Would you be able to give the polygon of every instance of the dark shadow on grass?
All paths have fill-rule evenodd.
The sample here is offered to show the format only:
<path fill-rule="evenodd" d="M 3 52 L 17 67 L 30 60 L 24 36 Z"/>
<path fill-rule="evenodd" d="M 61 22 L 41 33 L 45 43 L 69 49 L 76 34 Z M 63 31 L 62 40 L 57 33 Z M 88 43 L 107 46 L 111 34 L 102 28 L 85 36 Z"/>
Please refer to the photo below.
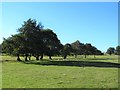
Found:
<path fill-rule="evenodd" d="M 89 58 L 86 60 L 116 60 L 113 58 Z"/>
<path fill-rule="evenodd" d="M 21 60 L 22 61 L 12 60 L 1 60 L 0 62 L 4 63 L 5 62 L 24 62 Z"/>
<path fill-rule="evenodd" d="M 118 63 L 105 62 L 101 62 L 89 61 L 37 61 L 39 62 L 33 61 L 28 61 L 23 63 L 27 64 L 31 64 L 40 65 L 45 65 L 50 66 L 48 65 L 62 66 L 71 66 L 84 67 L 97 67 L 110 68 L 120 68 L 120 64 Z"/>

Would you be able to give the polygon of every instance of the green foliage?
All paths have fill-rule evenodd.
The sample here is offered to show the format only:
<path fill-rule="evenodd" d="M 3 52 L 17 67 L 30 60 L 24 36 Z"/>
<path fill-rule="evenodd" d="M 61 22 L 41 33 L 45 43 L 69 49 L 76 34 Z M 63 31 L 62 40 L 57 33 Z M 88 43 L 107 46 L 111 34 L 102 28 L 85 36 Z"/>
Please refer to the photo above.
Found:
<path fill-rule="evenodd" d="M 72 49 L 72 51 L 75 55 L 76 58 L 78 54 L 79 55 L 83 54 L 84 50 L 84 48 L 83 50 L 84 44 L 82 42 L 81 44 L 79 40 L 76 41 L 72 43 L 71 42 Z"/>
<path fill-rule="evenodd" d="M 51 60 L 51 56 L 55 55 L 55 54 L 59 53 L 60 49 L 61 51 L 62 44 L 61 44 L 59 39 L 58 39 L 56 34 L 50 29 L 45 29 L 40 33 L 42 33 L 41 36 L 42 34 L 42 39 L 44 46 L 44 53 L 49 56 L 50 56 L 50 58 Z"/>
<path fill-rule="evenodd" d="M 14 55 L 17 55 L 18 60 L 20 60 L 19 56 L 21 55 L 25 56 L 25 60 L 27 61 L 28 56 L 31 57 L 31 56 L 35 56 L 38 61 L 40 56 L 40 59 L 43 59 L 43 55 L 48 55 L 50 59 L 52 59 L 51 56 L 58 55 L 62 55 L 64 59 L 66 59 L 68 54 L 72 53 L 76 55 L 74 56 L 77 57 L 77 55 L 85 55 L 85 59 L 86 57 L 86 55 L 102 55 L 103 53 L 95 47 L 88 43 L 89 44 L 84 44 L 79 42 L 78 40 L 70 44 L 67 44 L 63 46 L 57 36 L 56 33 L 52 32 L 54 31 L 50 29 L 46 29 L 42 28 L 45 27 L 40 23 L 37 24 L 37 21 L 30 18 L 26 22 L 25 20 L 23 24 L 18 30 L 18 34 L 13 35 L 10 37 L 4 40 L 2 44 L 2 52 Z"/>
<path fill-rule="evenodd" d="M 69 55 L 72 50 L 72 48 L 70 44 L 65 44 L 62 50 L 62 55 L 64 58 L 64 60 L 65 58 L 66 60 L 68 53 Z"/>
<path fill-rule="evenodd" d="M 86 44 L 80 43 L 77 39 L 77 41 L 72 43 L 71 45 L 73 50 L 73 52 L 75 55 L 76 58 L 78 54 L 79 55 L 85 55 L 85 59 L 86 57 L 86 55 L 102 55 L 102 52 L 95 47 L 88 43 Z"/>
<path fill-rule="evenodd" d="M 42 45 L 43 47 L 41 37 L 41 30 L 43 30 L 43 26 L 40 22 L 38 25 L 36 20 L 28 19 L 29 20 L 25 21 L 21 28 L 18 29 L 19 33 L 23 34 L 24 36 L 24 38 L 23 45 L 26 50 L 25 51 L 24 50 L 25 54 L 32 53 L 39 53 L 39 50 L 43 48 Z"/>
<path fill-rule="evenodd" d="M 110 47 L 107 49 L 107 53 L 110 55 L 115 53 L 115 48 L 114 47 Z"/>
<path fill-rule="evenodd" d="M 115 52 L 115 54 L 120 55 L 120 46 L 117 46 Z"/>
<path fill-rule="evenodd" d="M 52 30 L 48 29 L 43 29 L 43 26 L 40 22 L 38 25 L 36 20 L 28 19 L 29 20 L 25 21 L 21 28 L 18 29 L 18 34 L 13 35 L 10 37 L 6 39 L 5 38 L 2 44 L 3 46 L 3 52 L 8 53 L 13 55 L 17 55 L 18 59 L 16 60 L 20 60 L 19 55 L 22 54 L 25 56 L 25 60 L 27 61 L 27 57 L 32 55 L 36 57 L 37 60 L 39 60 L 39 56 L 41 55 L 41 59 L 43 58 L 43 54 L 45 54 L 49 56 L 50 56 L 50 60 L 51 58 L 51 56 L 56 54 L 59 53 L 60 49 L 61 49 L 62 45 L 60 42 L 60 41 L 57 37 L 57 36 Z"/>
<path fill-rule="evenodd" d="M 119 55 L 120 55 L 120 46 L 116 46 L 116 48 L 112 47 L 110 47 L 108 48 L 106 53 L 110 55 L 112 54 Z"/>

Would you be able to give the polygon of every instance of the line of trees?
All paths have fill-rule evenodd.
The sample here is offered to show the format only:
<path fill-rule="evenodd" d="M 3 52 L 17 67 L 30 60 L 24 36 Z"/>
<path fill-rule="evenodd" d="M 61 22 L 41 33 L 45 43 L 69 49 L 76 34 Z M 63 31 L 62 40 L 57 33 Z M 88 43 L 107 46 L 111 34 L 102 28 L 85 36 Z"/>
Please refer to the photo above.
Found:
<path fill-rule="evenodd" d="M 110 47 L 108 48 L 106 53 L 110 55 L 115 54 L 116 55 L 120 55 L 120 46 L 116 46 L 116 48 L 112 47 Z"/>
<path fill-rule="evenodd" d="M 28 19 L 29 20 L 25 21 L 23 25 L 18 29 L 18 33 L 14 35 L 12 35 L 6 39 L 4 38 L 3 42 L 2 43 L 2 51 L 3 53 L 7 53 L 11 55 L 16 55 L 18 61 L 21 61 L 20 56 L 25 56 L 25 61 L 26 61 L 32 56 L 36 57 L 36 60 L 43 59 L 44 54 L 45 55 L 49 56 L 49 59 L 52 59 L 51 56 L 58 55 L 62 55 L 65 60 L 69 54 L 74 54 L 77 59 L 77 55 L 85 55 L 85 59 L 86 57 L 86 55 L 103 55 L 103 53 L 95 47 L 90 44 L 87 43 L 87 44 L 80 43 L 78 40 L 70 44 L 68 43 L 64 45 L 62 45 L 56 34 L 50 29 L 46 29 L 42 28 L 45 27 L 40 23 L 38 23 L 38 25 L 36 20 Z"/>

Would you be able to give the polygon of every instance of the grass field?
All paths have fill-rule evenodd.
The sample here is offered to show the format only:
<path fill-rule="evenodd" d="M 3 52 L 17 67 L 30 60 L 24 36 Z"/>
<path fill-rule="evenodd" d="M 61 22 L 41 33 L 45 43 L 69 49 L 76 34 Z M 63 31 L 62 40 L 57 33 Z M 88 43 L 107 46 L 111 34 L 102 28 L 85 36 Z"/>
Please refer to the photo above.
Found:
<path fill-rule="evenodd" d="M 86 59 L 81 56 L 77 56 L 79 57 L 75 59 L 75 58 L 71 56 L 66 59 L 67 60 L 62 60 L 61 57 L 53 57 L 53 60 L 48 60 L 47 58 L 49 57 L 44 57 L 44 60 L 39 61 L 35 61 L 33 57 L 32 56 L 32 60 L 27 62 L 18 62 L 16 61 L 16 57 L 10 56 L 8 56 L 4 55 L 6 56 L 1 56 L 2 58 L 2 87 L 5 88 L 117 88 L 118 86 L 118 70 L 120 67 L 120 66 L 118 63 L 118 57 L 114 55 L 110 56 L 96 56 L 96 58 L 93 58 L 93 56 L 88 56 Z"/>

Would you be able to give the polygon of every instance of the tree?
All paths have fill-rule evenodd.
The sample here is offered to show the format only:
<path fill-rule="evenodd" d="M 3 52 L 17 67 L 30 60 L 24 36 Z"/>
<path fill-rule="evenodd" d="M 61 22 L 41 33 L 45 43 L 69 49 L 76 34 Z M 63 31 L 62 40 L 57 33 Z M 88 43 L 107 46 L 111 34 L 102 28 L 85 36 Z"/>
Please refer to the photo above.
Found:
<path fill-rule="evenodd" d="M 96 47 L 92 46 L 91 47 L 91 51 L 90 51 L 92 56 L 93 54 L 95 59 L 95 55 L 97 55 L 97 51 L 98 51 Z"/>
<path fill-rule="evenodd" d="M 13 35 L 10 37 L 6 39 L 4 39 L 3 44 L 3 51 L 4 51 L 10 54 L 14 54 L 18 56 L 17 60 L 20 60 L 19 56 L 20 54 L 24 54 L 25 56 L 25 61 L 27 61 L 27 57 L 32 54 L 32 55 L 37 56 L 38 56 L 38 55 L 41 51 L 43 48 L 41 37 L 41 31 L 43 28 L 42 24 L 41 23 L 37 24 L 36 20 L 28 19 L 29 20 L 25 21 L 21 28 L 18 29 L 18 31 L 19 33 L 15 35 Z"/>
<path fill-rule="evenodd" d="M 95 47 L 93 45 L 91 48 L 91 54 L 92 56 L 93 54 L 95 59 L 95 55 L 99 55 L 103 55 L 103 53 Z"/>
<path fill-rule="evenodd" d="M 91 49 L 92 45 L 88 43 L 84 45 L 84 54 L 86 59 L 86 55 L 90 55 L 91 53 Z"/>
<path fill-rule="evenodd" d="M 84 54 L 86 59 L 86 55 L 94 55 L 94 59 L 95 57 L 95 55 L 103 55 L 103 53 L 94 46 L 93 46 L 89 43 L 88 43 L 84 45 L 83 50 L 84 48 Z"/>
<path fill-rule="evenodd" d="M 106 53 L 108 53 L 110 55 L 115 53 L 115 48 L 114 47 L 110 47 L 108 48 Z"/>
<path fill-rule="evenodd" d="M 13 44 L 12 37 L 8 37 L 7 39 L 3 38 L 2 47 L 2 51 L 3 53 L 7 53 L 11 55 L 13 50 Z"/>
<path fill-rule="evenodd" d="M 26 50 L 25 46 L 24 48 L 24 39 L 25 41 L 23 34 L 14 34 L 16 35 L 12 35 L 12 39 L 13 43 L 12 42 L 13 46 L 13 53 L 12 51 L 13 55 L 17 55 L 17 60 L 20 61 L 21 61 L 20 56 L 20 54 L 25 54 L 23 53 L 29 49 Z"/>
<path fill-rule="evenodd" d="M 120 55 L 120 46 L 117 46 L 115 52 L 115 54 Z"/>
<path fill-rule="evenodd" d="M 56 34 L 50 29 L 44 29 L 42 32 L 42 39 L 44 46 L 43 44 L 44 48 L 43 53 L 44 53 L 49 56 L 49 59 L 53 59 L 50 57 L 56 54 L 60 52 L 58 51 L 60 51 L 62 46 L 59 39 L 58 39 Z"/>
<path fill-rule="evenodd" d="M 67 43 L 68 44 L 65 44 L 62 51 L 62 55 L 64 59 L 66 59 L 68 54 L 70 54 L 70 53 L 72 49 L 71 45 Z"/>
<path fill-rule="evenodd" d="M 17 60 L 20 61 L 21 61 L 19 55 L 25 51 L 27 50 L 24 50 L 24 48 L 22 44 L 24 43 L 22 43 L 24 40 L 22 34 L 16 34 L 14 35 L 13 35 L 10 37 L 6 39 L 4 37 L 4 40 L 2 44 L 3 47 L 2 48 L 3 52 L 7 53 L 11 55 L 17 55 Z"/>
<path fill-rule="evenodd" d="M 50 59 L 52 59 L 51 56 L 56 54 L 61 52 L 58 52 L 61 50 L 62 46 L 62 44 L 61 44 L 59 39 L 58 39 L 56 34 L 50 29 L 43 29 L 43 25 L 41 23 L 37 24 L 36 20 L 28 19 L 29 20 L 25 21 L 23 25 L 18 30 L 19 33 L 15 35 L 13 35 L 9 38 L 5 39 L 3 43 L 4 47 L 4 51 L 9 53 L 12 54 L 14 53 L 12 52 L 17 52 L 18 57 L 19 59 L 19 54 L 21 54 L 21 53 L 25 55 L 25 61 L 27 61 L 28 56 L 34 55 L 36 58 L 36 60 L 39 60 L 39 56 L 41 55 L 41 59 L 43 58 L 43 54 L 44 54 L 48 55 Z"/>
<path fill-rule="evenodd" d="M 78 54 L 79 55 L 83 53 L 83 48 L 84 44 L 80 43 L 80 41 L 78 40 L 72 43 L 71 42 L 72 49 L 72 51 L 75 55 L 75 57 L 76 59 Z"/>
<path fill-rule="evenodd" d="M 24 40 L 25 38 L 24 45 L 25 50 L 26 49 L 24 53 L 25 53 L 26 58 L 25 59 L 27 62 L 27 58 L 29 54 L 34 54 L 34 56 L 36 56 L 37 61 L 39 59 L 38 56 L 39 58 L 39 53 L 42 51 L 43 47 L 43 43 L 41 39 L 41 30 L 43 30 L 43 26 L 40 22 L 38 25 L 36 20 L 28 19 L 29 20 L 25 21 L 21 28 L 18 29 L 18 32 L 24 35 Z"/>

